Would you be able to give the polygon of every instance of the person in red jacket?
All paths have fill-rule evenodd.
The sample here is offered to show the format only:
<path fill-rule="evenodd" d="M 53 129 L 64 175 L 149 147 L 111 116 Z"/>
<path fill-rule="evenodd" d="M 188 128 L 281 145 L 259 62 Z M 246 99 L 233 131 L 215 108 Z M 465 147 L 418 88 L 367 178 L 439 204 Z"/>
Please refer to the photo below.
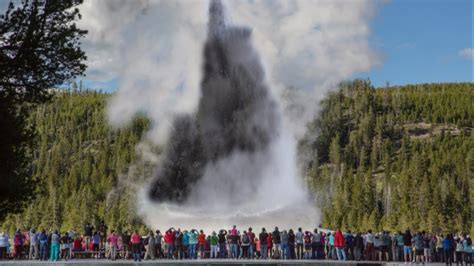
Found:
<path fill-rule="evenodd" d="M 200 254 L 201 259 L 205 258 L 206 244 L 206 236 L 203 231 L 204 230 L 200 230 L 200 234 L 198 236 L 198 242 L 199 246 Z"/>
<path fill-rule="evenodd" d="M 175 233 L 174 228 L 170 228 L 170 229 L 166 231 L 164 238 L 165 245 L 165 249 L 167 254 L 167 259 L 173 259 L 174 257 L 174 251 Z"/>
<path fill-rule="evenodd" d="M 267 253 L 269 258 L 272 258 L 273 256 L 273 238 L 271 233 L 269 233 L 267 237 L 267 247 L 268 251 Z"/>
<path fill-rule="evenodd" d="M 344 249 L 345 245 L 345 239 L 340 229 L 337 229 L 337 230 L 334 237 L 334 245 L 336 249 L 337 255 L 338 260 L 346 260 L 346 257 Z"/>

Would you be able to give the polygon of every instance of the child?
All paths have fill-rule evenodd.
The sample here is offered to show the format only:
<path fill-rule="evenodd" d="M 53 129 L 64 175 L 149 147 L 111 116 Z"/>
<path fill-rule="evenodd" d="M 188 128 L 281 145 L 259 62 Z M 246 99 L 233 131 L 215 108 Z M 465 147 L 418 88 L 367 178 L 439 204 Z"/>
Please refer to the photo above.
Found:
<path fill-rule="evenodd" d="M 256 249 L 256 258 L 260 258 L 261 254 L 260 241 L 258 238 L 255 238 L 254 241 Z"/>

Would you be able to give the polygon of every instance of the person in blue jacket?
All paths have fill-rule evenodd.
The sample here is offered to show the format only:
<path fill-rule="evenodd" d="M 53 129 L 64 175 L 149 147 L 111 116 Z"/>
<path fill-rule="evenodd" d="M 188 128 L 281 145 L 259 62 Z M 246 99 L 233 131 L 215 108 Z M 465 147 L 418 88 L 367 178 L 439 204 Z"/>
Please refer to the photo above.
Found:
<path fill-rule="evenodd" d="M 452 234 L 447 234 L 444 240 L 443 241 L 443 248 L 445 256 L 446 264 L 447 265 L 452 265 L 453 260 L 454 244 L 455 243 L 453 238 Z"/>
<path fill-rule="evenodd" d="M 46 261 L 47 259 L 48 261 L 48 235 L 47 235 L 45 230 L 43 229 L 38 238 L 40 246 L 40 260 Z"/>

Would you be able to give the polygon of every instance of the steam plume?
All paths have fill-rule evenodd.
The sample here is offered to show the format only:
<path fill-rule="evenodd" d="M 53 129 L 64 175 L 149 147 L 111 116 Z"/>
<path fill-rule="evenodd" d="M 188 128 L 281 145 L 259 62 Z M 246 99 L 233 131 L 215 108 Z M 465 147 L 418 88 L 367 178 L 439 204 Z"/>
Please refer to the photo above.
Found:
<path fill-rule="evenodd" d="M 153 126 L 147 137 L 158 144 L 166 144 L 165 156 L 161 158 L 157 177 L 171 176 L 167 169 L 193 173 L 186 177 L 185 189 L 172 190 L 168 195 L 158 187 L 154 201 L 149 201 L 150 189 L 157 184 L 147 183 L 139 195 L 138 207 L 148 225 L 162 228 L 170 225 L 186 227 L 197 226 L 209 227 L 235 224 L 262 225 L 313 225 L 317 223 L 317 213 L 296 169 L 295 138 L 301 135 L 304 124 L 314 115 L 317 99 L 341 80 L 349 77 L 356 72 L 368 70 L 380 62 L 368 43 L 369 23 L 376 5 L 370 0 L 347 1 L 307 0 L 262 1 L 256 0 L 229 0 L 225 2 L 233 21 L 217 15 L 221 23 L 209 23 L 208 4 L 203 1 L 105 1 L 87 0 L 81 8 L 83 15 L 82 26 L 90 30 L 85 45 L 90 59 L 88 79 L 98 79 L 120 77 L 120 88 L 113 97 L 108 109 L 110 122 L 114 125 L 126 124 L 138 112 L 144 112 L 151 118 Z M 217 118 L 206 115 L 205 109 L 213 104 L 203 93 L 213 87 L 205 84 L 207 74 L 203 68 L 202 45 L 208 46 L 211 41 L 210 35 L 225 32 L 230 28 L 248 34 L 248 40 L 241 39 L 232 49 L 247 49 L 248 53 L 239 53 L 255 59 L 241 58 L 250 72 L 253 81 L 257 80 L 267 95 L 262 97 L 267 108 L 265 112 L 243 117 L 252 125 L 252 118 L 275 117 L 256 123 L 263 134 L 261 140 L 254 139 L 242 149 L 235 143 L 226 148 L 205 145 L 203 141 L 214 142 L 203 136 L 204 132 L 213 133 L 214 126 L 205 126 L 205 131 L 200 124 Z M 294 86 L 298 96 L 288 103 L 281 95 L 285 88 Z M 162 178 L 163 187 L 183 187 L 173 179 Z M 182 169 L 173 161 L 182 159 L 196 162 L 192 164 L 180 164 L 188 168 Z M 252 30 L 232 26 L 240 23 L 251 26 Z M 262 57 L 261 67 L 251 43 Z M 176 148 L 176 142 L 193 149 Z M 209 30 L 212 24 L 218 27 L 214 30 Z M 227 74 L 238 78 L 242 74 Z M 218 151 L 218 156 L 213 156 L 211 151 Z M 213 99 L 227 99 L 222 95 Z M 229 54 L 228 58 L 241 59 Z M 269 121 L 268 125 L 261 125 L 263 121 Z"/>
<path fill-rule="evenodd" d="M 204 49 L 203 80 L 201 84 L 201 97 L 196 115 L 184 115 L 174 120 L 171 139 L 167 146 L 164 164 L 161 168 L 157 178 L 152 187 L 150 194 L 153 199 L 183 202 L 192 191 L 191 189 L 202 176 L 204 168 L 208 163 L 215 164 L 236 152 L 245 153 L 249 156 L 267 149 L 269 144 L 279 133 L 276 127 L 278 121 L 275 103 L 269 96 L 269 92 L 263 81 L 264 73 L 257 56 L 250 45 L 250 29 L 226 26 L 223 7 L 220 1 L 212 1 L 209 10 L 208 38 Z M 251 181 L 261 177 L 262 173 L 254 172 L 252 176 L 244 175 L 236 178 L 235 182 L 227 181 L 235 184 L 229 192 L 228 197 L 232 199 L 244 188 L 255 183 Z M 235 177 L 224 172 L 218 179 L 230 179 Z M 245 168 L 248 162 L 244 161 L 239 167 Z M 248 189 L 247 193 L 255 193 L 255 189 Z"/>

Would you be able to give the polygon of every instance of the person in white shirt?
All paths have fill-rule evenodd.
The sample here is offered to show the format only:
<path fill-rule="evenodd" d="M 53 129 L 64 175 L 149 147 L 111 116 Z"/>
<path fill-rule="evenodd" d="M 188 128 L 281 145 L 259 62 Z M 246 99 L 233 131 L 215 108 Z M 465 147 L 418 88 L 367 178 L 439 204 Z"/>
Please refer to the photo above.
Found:
<path fill-rule="evenodd" d="M 8 259 L 7 258 L 7 252 L 9 245 L 9 240 L 8 235 L 2 232 L 1 234 L 0 232 L 0 260 Z"/>
<path fill-rule="evenodd" d="M 29 257 L 30 261 L 32 259 L 37 259 L 38 257 L 39 244 L 38 235 L 35 229 L 33 228 L 32 228 L 29 233 L 30 242 Z"/>

